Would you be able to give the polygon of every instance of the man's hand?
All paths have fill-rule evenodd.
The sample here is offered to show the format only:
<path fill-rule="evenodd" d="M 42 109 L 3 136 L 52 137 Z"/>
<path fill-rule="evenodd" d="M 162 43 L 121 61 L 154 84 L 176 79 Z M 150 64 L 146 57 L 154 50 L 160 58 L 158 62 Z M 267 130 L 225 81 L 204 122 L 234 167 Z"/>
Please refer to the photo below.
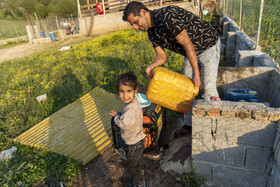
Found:
<path fill-rule="evenodd" d="M 154 66 L 152 64 L 148 66 L 145 71 L 146 72 L 146 76 L 150 79 L 152 79 L 152 74 L 153 76 L 152 72 L 154 68 Z"/>
<path fill-rule="evenodd" d="M 201 85 L 201 82 L 199 74 L 198 76 L 194 76 L 193 80 L 194 86 L 194 87 L 199 89 Z"/>
<path fill-rule="evenodd" d="M 110 115 L 114 117 L 114 116 L 118 114 L 118 111 L 114 110 L 110 110 L 112 111 L 108 114 Z"/>

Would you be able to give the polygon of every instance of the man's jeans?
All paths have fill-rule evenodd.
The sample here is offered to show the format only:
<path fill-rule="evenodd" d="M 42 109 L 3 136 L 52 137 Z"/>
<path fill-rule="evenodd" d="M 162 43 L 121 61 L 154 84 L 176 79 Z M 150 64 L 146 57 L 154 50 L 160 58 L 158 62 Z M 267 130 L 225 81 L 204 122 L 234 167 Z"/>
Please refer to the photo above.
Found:
<path fill-rule="evenodd" d="M 220 57 L 220 51 L 221 43 L 219 38 L 218 42 L 213 46 L 205 51 L 201 54 L 197 56 L 201 74 L 202 76 L 202 84 L 204 89 L 204 93 L 208 95 L 209 97 L 213 96 L 215 97 L 219 97 L 217 90 L 216 84 L 218 69 Z M 191 66 L 187 57 L 185 57 L 184 60 L 183 74 L 187 76 L 192 78 L 193 76 L 193 72 Z"/>
<path fill-rule="evenodd" d="M 213 46 L 205 51 L 201 54 L 197 56 L 201 74 L 202 76 L 202 84 L 204 89 L 204 93 L 208 95 L 209 97 L 213 96 L 215 97 L 219 97 L 216 84 L 218 69 L 220 57 L 220 51 L 221 45 L 220 38 L 219 38 L 217 43 Z M 189 77 L 193 77 L 193 72 L 191 66 L 187 57 L 184 58 L 183 74 Z M 192 126 L 192 111 L 191 109 L 188 113 L 184 114 L 184 119 L 185 123 L 189 126 Z"/>

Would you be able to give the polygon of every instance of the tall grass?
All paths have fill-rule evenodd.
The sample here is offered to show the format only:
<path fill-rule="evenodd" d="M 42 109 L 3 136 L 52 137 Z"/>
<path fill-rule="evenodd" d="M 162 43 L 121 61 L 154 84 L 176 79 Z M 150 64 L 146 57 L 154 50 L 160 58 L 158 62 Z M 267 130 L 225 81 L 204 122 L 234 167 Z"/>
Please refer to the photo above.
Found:
<path fill-rule="evenodd" d="M 280 10 L 279 12 L 280 4 L 280 0 L 268 0 L 264 2 L 264 6 L 260 36 L 260 41 L 259 43 L 263 51 L 268 53 L 278 64 L 280 59 L 280 39 L 279 41 L 280 35 Z M 243 17 L 243 30 L 247 35 L 256 40 L 257 36 L 257 31 L 259 22 L 260 8 L 261 4 L 261 0 L 254 1 L 252 0 L 244 0 Z M 238 1 L 234 1 L 234 19 L 236 23 L 240 25 L 240 0 L 236 0 Z M 227 10 L 229 11 L 231 16 L 231 10 Z M 231 6 L 228 7 L 231 9 Z"/>
<path fill-rule="evenodd" d="M 65 51 L 56 51 L 24 58 L 25 59 L 7 62 L 0 64 L 0 151 L 7 149 L 14 145 L 19 146 L 18 154 L 13 159 L 0 163 L 0 186 L 13 186 L 21 184 L 28 186 L 32 186 L 39 183 L 43 185 L 56 186 L 61 182 L 65 184 L 70 183 L 75 174 L 80 172 L 81 165 L 77 163 L 69 158 L 52 153 L 48 151 L 21 145 L 15 143 L 11 140 L 63 107 L 79 98 L 97 86 L 99 86 L 110 92 L 115 93 L 115 82 L 118 75 L 127 71 L 134 71 L 138 77 L 140 84 L 147 86 L 148 82 L 144 70 L 154 59 L 155 53 L 146 34 L 137 32 L 129 29 L 123 30 L 76 45 L 71 50 Z M 180 72 L 182 68 L 183 57 L 168 51 L 168 61 L 164 66 L 168 68 Z M 36 96 L 47 93 L 48 100 L 40 105 L 36 100 Z"/>
<path fill-rule="evenodd" d="M 0 19 L 0 26 L 1 24 L 0 31 L 0 39 L 3 39 L 16 37 L 20 36 L 27 35 L 25 27 L 29 23 L 25 20 L 10 20 Z"/>

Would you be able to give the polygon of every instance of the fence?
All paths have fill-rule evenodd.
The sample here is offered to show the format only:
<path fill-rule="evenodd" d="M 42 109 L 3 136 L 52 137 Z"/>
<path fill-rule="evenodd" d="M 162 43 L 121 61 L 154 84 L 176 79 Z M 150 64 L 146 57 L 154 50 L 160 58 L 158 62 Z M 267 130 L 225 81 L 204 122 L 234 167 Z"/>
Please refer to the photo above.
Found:
<path fill-rule="evenodd" d="M 222 0 L 221 4 L 223 8 L 223 13 L 232 19 L 240 26 L 240 30 L 244 31 L 245 33 L 259 44 L 264 52 L 268 53 L 277 63 L 279 63 L 280 57 L 280 13 L 279 9 L 280 7 L 279 0 Z"/>
<path fill-rule="evenodd" d="M 80 8 L 81 12 L 81 16 L 87 16 L 93 14 L 95 15 L 100 14 L 105 14 L 114 12 L 123 11 L 125 7 L 131 0 L 109 0 L 107 1 L 103 0 L 98 2 L 98 0 L 95 0 L 95 2 L 90 3 L 89 0 L 88 0 L 86 5 L 81 5 Z M 138 1 L 143 3 L 144 5 L 148 7 L 157 6 L 161 6 L 165 4 L 177 4 L 181 2 L 183 3 L 185 1 L 179 0 L 138 0 Z M 191 0 L 189 0 L 190 3 Z"/>
<path fill-rule="evenodd" d="M 73 34 L 78 33 L 79 27 L 79 23 L 78 18 L 74 18 L 71 16 L 68 18 L 61 18 L 53 17 L 55 18 L 38 19 L 37 20 L 35 16 L 33 17 L 29 17 L 26 19 L 18 20 L 14 21 L 8 20 L 0 20 L 0 26 L 1 24 L 0 33 L 0 40 L 4 40 L 4 39 L 17 37 L 27 35 L 26 27 L 24 26 L 29 25 L 37 25 L 39 29 L 39 33 L 40 32 L 46 36 L 51 32 L 55 31 L 56 30 L 62 30 L 66 35 L 66 31 L 69 26 L 73 26 L 73 30 L 72 28 Z"/>

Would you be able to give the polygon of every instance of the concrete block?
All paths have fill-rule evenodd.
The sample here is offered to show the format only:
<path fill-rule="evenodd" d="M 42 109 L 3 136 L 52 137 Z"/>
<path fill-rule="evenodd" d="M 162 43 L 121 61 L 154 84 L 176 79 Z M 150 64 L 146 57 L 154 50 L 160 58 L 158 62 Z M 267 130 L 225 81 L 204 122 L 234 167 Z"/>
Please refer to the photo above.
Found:
<path fill-rule="evenodd" d="M 229 30 L 230 23 L 228 22 L 224 22 L 223 25 L 223 36 L 227 36 L 227 34 Z"/>
<path fill-rule="evenodd" d="M 253 62 L 253 66 L 266 66 L 278 68 L 276 67 L 280 66 L 276 64 L 272 58 L 270 58 L 268 54 L 262 54 L 260 55 L 255 55 L 254 58 Z"/>
<path fill-rule="evenodd" d="M 270 171 L 270 169 L 271 163 L 270 163 L 273 159 L 271 158 L 272 154 L 271 150 L 269 149 L 252 147 L 248 147 L 247 150 L 246 155 L 245 166 L 246 168 L 257 169 L 266 170 Z"/>
<path fill-rule="evenodd" d="M 250 119 L 243 120 L 238 118 L 230 118 L 220 117 L 217 122 L 216 141 L 219 142 L 228 142 L 228 144 L 233 144 L 235 143 L 239 145 L 247 145 L 272 148 L 274 142 L 274 138 L 276 133 L 276 124 L 269 121 L 258 121 Z M 208 131 L 207 133 L 212 133 Z M 206 125 L 205 122 L 204 125 Z M 204 134 L 206 134 L 205 131 Z"/>
<path fill-rule="evenodd" d="M 272 171 L 271 175 L 271 179 L 269 187 L 279 187 L 280 185 L 280 176 L 279 178 L 280 174 L 280 169 L 279 165 L 275 164 Z"/>
<path fill-rule="evenodd" d="M 213 139 L 211 133 L 211 127 L 212 121 L 211 123 L 211 118 L 203 118 L 200 116 L 192 116 L 192 143 L 194 144 L 198 142 L 210 141 Z"/>
<path fill-rule="evenodd" d="M 236 33 L 234 32 L 228 32 L 227 40 L 226 49 L 226 57 L 232 58 L 234 55 L 236 43 Z"/>
<path fill-rule="evenodd" d="M 244 166 L 245 156 L 246 147 L 242 146 L 240 146 L 230 147 L 233 145 L 226 145 L 225 143 L 221 142 L 216 142 L 216 143 L 210 146 L 201 146 L 193 145 L 192 152 L 192 158 L 195 160 L 207 162 L 211 162 L 217 164 L 224 164 L 234 166 L 238 166 L 242 167 Z"/>
<path fill-rule="evenodd" d="M 196 161 L 198 160 L 193 160 L 192 162 L 192 166 L 194 173 L 202 177 L 206 177 L 209 180 L 211 180 L 212 174 L 212 164 L 206 162 Z"/>
<path fill-rule="evenodd" d="M 262 173 L 258 173 L 247 170 L 245 170 L 241 168 L 224 166 L 225 165 L 216 165 L 214 166 L 213 167 L 213 180 L 222 180 L 230 182 L 236 184 L 236 186 L 247 187 L 266 187 L 269 178 L 268 173 L 264 172 Z"/>
<path fill-rule="evenodd" d="M 240 67 L 249 66 L 253 66 L 254 56 L 265 54 L 265 53 L 253 50 L 237 50 L 236 57 L 236 66 Z"/>
<path fill-rule="evenodd" d="M 276 125 L 272 123 L 269 125 L 268 125 L 261 129 L 258 129 L 256 125 L 256 129 L 243 135 L 243 136 L 238 137 L 238 144 L 246 145 L 250 145 L 254 146 L 263 147 L 272 148 L 273 145 L 276 132 Z M 259 121 L 262 123 L 264 123 L 264 121 Z"/>

